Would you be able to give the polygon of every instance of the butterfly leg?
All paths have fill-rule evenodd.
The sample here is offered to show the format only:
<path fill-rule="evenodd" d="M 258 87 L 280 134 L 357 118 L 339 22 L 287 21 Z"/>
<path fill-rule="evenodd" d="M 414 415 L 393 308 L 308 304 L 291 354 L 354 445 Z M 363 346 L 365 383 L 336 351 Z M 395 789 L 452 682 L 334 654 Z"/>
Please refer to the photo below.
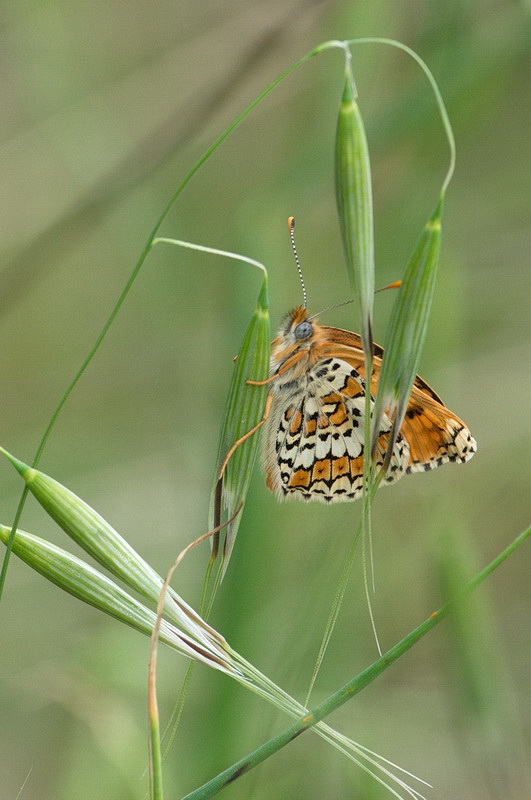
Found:
<path fill-rule="evenodd" d="M 292 355 L 283 362 L 278 371 L 263 381 L 255 381 L 250 379 L 246 380 L 246 385 L 260 386 L 267 385 L 271 383 L 289 370 L 302 359 L 306 357 L 305 350 L 300 352 L 297 352 Z"/>
<path fill-rule="evenodd" d="M 263 416 L 260 422 L 251 429 L 233 444 L 226 456 L 221 467 L 218 480 L 221 480 L 228 463 L 233 454 L 238 447 L 258 430 L 266 421 L 269 415 L 272 398 L 270 393 L 267 398 Z M 248 380 L 247 383 L 251 383 Z"/>
<path fill-rule="evenodd" d="M 267 385 L 273 381 L 274 380 L 278 378 L 279 374 L 280 373 L 277 373 L 262 381 L 256 381 L 249 379 L 245 380 L 246 385 L 257 386 L 262 386 Z"/>

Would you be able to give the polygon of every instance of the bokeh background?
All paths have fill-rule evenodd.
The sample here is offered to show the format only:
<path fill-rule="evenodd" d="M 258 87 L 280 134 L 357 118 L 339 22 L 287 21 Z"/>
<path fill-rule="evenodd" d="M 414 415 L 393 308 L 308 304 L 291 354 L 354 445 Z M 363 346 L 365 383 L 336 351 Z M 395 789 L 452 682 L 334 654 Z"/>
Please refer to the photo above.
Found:
<path fill-rule="evenodd" d="M 458 144 L 457 172 L 447 197 L 439 287 L 420 372 L 467 422 L 479 442 L 479 452 L 470 464 L 412 477 L 380 493 L 374 507 L 375 617 L 384 648 L 393 645 L 526 527 L 529 503 L 528 365 L 529 299 L 529 4 L 513 0 L 245 2 L 49 1 L 3 3 L 1 34 L 1 113 L 0 443 L 28 461 L 59 398 L 95 340 L 161 210 L 186 172 L 235 115 L 287 66 L 321 41 L 369 35 L 396 37 L 416 49 L 432 68 L 447 104 Z M 251 267 L 163 246 L 152 253 L 102 349 L 65 407 L 41 465 L 92 504 L 161 572 L 189 541 L 206 530 L 208 502 L 231 367 L 259 289 L 259 276 Z M 13 558 L 1 609 L 0 668 L 0 798 L 24 797 L 51 800 L 145 797 L 147 640 L 60 592 Z M 529 557 L 522 550 L 490 578 L 460 616 L 441 625 L 374 684 L 329 720 L 342 731 L 431 782 L 430 799 L 528 797 L 525 746 L 529 717 Z M 343 66 L 340 50 L 313 59 L 276 90 L 230 138 L 187 187 L 164 226 L 164 235 L 236 251 L 264 262 L 270 271 L 272 327 L 301 297 L 286 230 L 287 215 L 296 215 L 298 244 L 313 312 L 349 298 L 333 192 L 333 143 Z M 303 698 L 351 538 L 359 520 L 360 506 L 279 505 L 267 491 L 257 467 L 231 565 L 211 619 L 234 646 L 289 692 Z M 449 156 L 431 93 L 417 66 L 399 51 L 366 45 L 354 49 L 354 68 L 373 161 L 378 285 L 397 279 L 438 194 Z M 165 763 L 166 796 L 179 798 L 280 730 L 288 720 L 220 675 L 197 668 L 178 734 Z M 310 733 L 225 791 L 226 798 L 384 798 L 388 794 Z M 323 698 L 376 658 L 358 563 L 313 698 Z M 188 601 L 198 607 L 208 546 L 189 554 L 173 582 Z M 160 655 L 160 703 L 168 718 L 187 664 L 166 651 Z M 0 521 L 11 523 L 21 487 L 7 462 L 0 471 Z M 23 528 L 74 548 L 31 501 L 24 512 Z M 357 329 L 353 306 L 327 313 L 322 322 Z M 378 295 L 375 338 L 381 342 L 393 296 Z"/>

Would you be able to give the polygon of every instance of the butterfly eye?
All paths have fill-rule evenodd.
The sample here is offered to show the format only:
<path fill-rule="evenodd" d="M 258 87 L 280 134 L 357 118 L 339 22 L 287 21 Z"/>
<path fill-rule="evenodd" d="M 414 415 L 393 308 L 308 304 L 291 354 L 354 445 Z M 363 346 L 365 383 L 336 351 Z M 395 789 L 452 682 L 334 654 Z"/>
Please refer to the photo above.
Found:
<path fill-rule="evenodd" d="M 304 340 L 308 338 L 312 335 L 313 331 L 312 325 L 309 321 L 305 320 L 297 325 L 293 331 L 295 339 L 300 341 Z"/>

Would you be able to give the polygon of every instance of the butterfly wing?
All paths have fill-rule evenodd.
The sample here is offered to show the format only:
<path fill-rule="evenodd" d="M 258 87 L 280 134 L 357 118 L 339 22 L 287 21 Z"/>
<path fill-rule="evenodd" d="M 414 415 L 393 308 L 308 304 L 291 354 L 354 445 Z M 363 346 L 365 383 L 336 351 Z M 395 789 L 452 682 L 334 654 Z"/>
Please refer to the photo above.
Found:
<path fill-rule="evenodd" d="M 299 379 L 280 383 L 272 389 L 272 399 L 270 413 L 266 424 L 264 446 L 267 486 L 280 497 L 295 497 L 306 500 L 317 499 L 324 502 L 351 501 L 362 495 L 364 441 L 365 383 L 359 371 L 343 359 L 329 357 L 320 360 Z M 395 445 L 386 482 L 390 483 L 399 479 L 409 464 L 409 447 L 400 434 Z M 377 445 L 377 461 L 381 464 L 386 453 L 391 423 L 384 418 Z"/>
<path fill-rule="evenodd" d="M 475 441 L 465 424 L 454 414 L 441 403 L 438 403 L 416 386 L 414 386 L 401 429 L 403 436 L 407 438 L 410 448 L 410 457 L 406 472 L 428 471 L 448 462 L 464 463 L 472 457 L 477 448 Z"/>

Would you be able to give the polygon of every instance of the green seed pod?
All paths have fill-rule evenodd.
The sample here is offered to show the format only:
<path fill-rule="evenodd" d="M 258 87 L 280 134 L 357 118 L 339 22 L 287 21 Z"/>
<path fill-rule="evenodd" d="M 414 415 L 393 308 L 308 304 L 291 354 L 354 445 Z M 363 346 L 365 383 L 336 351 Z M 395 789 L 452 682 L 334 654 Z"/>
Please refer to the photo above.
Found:
<path fill-rule="evenodd" d="M 98 562 L 126 584 L 156 605 L 163 585 L 163 579 L 125 540 L 103 517 L 69 489 L 41 471 L 30 467 L 0 448 L 23 478 L 29 490 L 45 510 L 67 534 Z M 208 645 L 213 644 L 220 649 L 227 646 L 223 638 L 193 611 L 177 593 L 170 587 L 166 597 L 165 608 L 166 614 L 192 636 Z"/>
<path fill-rule="evenodd" d="M 211 511 L 209 524 L 212 528 L 227 520 L 233 520 L 227 524 L 223 554 L 224 570 L 227 567 L 241 517 L 238 511 L 244 504 L 258 450 L 260 437 L 257 432 L 245 438 L 262 421 L 267 385 L 249 385 L 248 381 L 264 381 L 267 376 L 270 348 L 270 324 L 268 306 L 267 279 L 266 274 L 255 310 L 247 328 L 241 348 L 236 361 L 221 433 L 217 472 L 211 498 Z M 222 485 L 219 478 L 221 466 L 225 464 Z M 231 448 L 241 440 L 228 459 Z"/>
<path fill-rule="evenodd" d="M 392 418 L 394 435 L 389 445 L 390 452 L 404 418 L 425 339 L 433 299 L 438 268 L 441 239 L 441 220 L 443 205 L 443 194 L 440 200 L 433 214 L 426 224 L 406 267 L 403 280 L 391 313 L 386 338 L 386 343 L 380 375 L 374 413 L 373 446 L 384 412 Z"/>
<path fill-rule="evenodd" d="M 136 600 L 110 579 L 88 564 L 57 546 L 29 533 L 18 530 L 13 540 L 13 552 L 30 566 L 49 580 L 68 593 L 139 631 L 147 636 L 151 635 L 156 619 L 155 613 Z M 178 630 L 166 620 L 162 620 L 159 635 L 160 640 L 187 657 L 194 659 L 239 678 L 242 673 L 231 663 L 231 659 L 227 654 L 203 645 L 191 636 Z M 0 525 L 0 541 L 7 543 L 11 533 L 11 528 Z"/>
<path fill-rule="evenodd" d="M 343 93 L 339 109 L 336 133 L 335 162 L 336 199 L 348 274 L 359 303 L 363 346 L 367 359 L 371 346 L 371 325 L 374 289 L 374 239 L 371 177 L 368 147 L 363 122 L 355 97 L 355 90 L 348 58 Z"/>

